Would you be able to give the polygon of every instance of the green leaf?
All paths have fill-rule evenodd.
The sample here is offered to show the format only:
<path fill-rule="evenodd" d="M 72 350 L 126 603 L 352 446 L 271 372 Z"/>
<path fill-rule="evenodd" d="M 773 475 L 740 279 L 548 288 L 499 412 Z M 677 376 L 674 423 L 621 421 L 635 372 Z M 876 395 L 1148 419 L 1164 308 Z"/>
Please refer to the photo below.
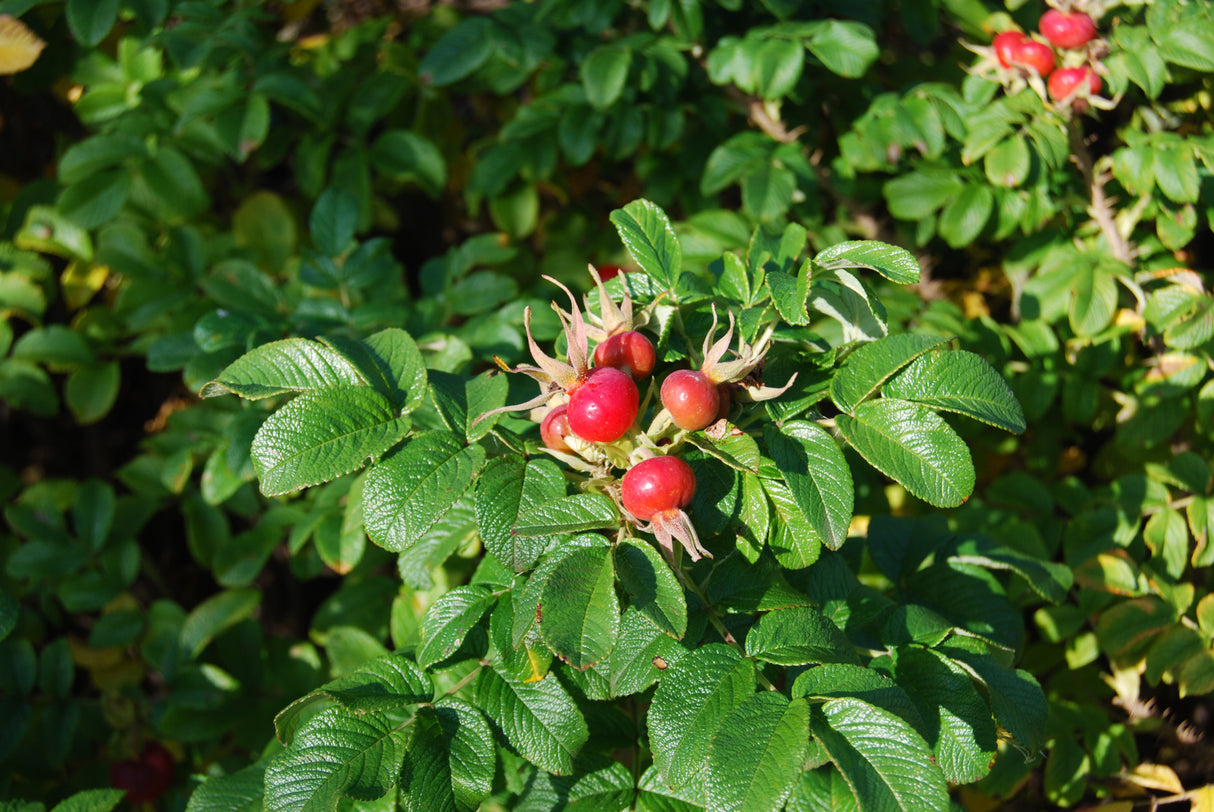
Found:
<path fill-rule="evenodd" d="M 54 806 L 51 812 L 109 812 L 118 806 L 127 793 L 124 789 L 95 789 L 79 791 Z"/>
<path fill-rule="evenodd" d="M 830 393 L 835 405 L 843 412 L 851 414 L 859 404 L 872 395 L 890 378 L 915 359 L 933 349 L 949 342 L 951 338 L 915 333 L 907 333 L 888 336 L 859 346 L 844 359 L 831 382 Z"/>
<path fill-rule="evenodd" d="M 773 268 L 768 271 L 765 278 L 771 294 L 772 303 L 785 321 L 793 325 L 808 325 L 810 320 L 806 307 L 810 292 L 809 262 L 804 262 L 796 277 L 783 271 Z"/>
<path fill-rule="evenodd" d="M 642 198 L 610 213 L 610 218 L 629 253 L 643 271 L 648 274 L 667 289 L 673 289 L 682 268 L 682 247 L 665 212 L 655 204 Z"/>
<path fill-rule="evenodd" d="M 620 520 L 614 504 L 610 498 L 601 494 L 584 493 L 563 497 L 537 505 L 525 515 L 520 515 L 514 527 L 514 532 L 523 537 L 546 536 L 563 532 L 577 532 L 616 527 Z"/>
<path fill-rule="evenodd" d="M 722 720 L 720 728 L 712 740 L 708 756 L 707 812 L 734 810 L 741 812 L 777 811 L 781 809 L 801 771 L 802 761 L 809 746 L 809 704 L 803 700 L 790 701 L 777 692 L 764 692 L 751 696 Z"/>
<path fill-rule="evenodd" d="M 840 414 L 836 423 L 844 438 L 873 466 L 904 486 L 911 494 L 937 507 L 955 507 L 965 501 L 972 492 L 976 478 L 971 456 L 965 443 L 939 416 L 917 404 L 885 398 L 863 403 L 855 408 L 852 415 Z"/>
<path fill-rule="evenodd" d="M 121 371 L 118 361 L 107 361 L 81 367 L 71 372 L 66 380 L 64 390 L 64 401 L 78 424 L 85 425 L 97 422 L 107 415 L 116 403 L 119 392 Z"/>
<path fill-rule="evenodd" d="M 4 640 L 16 627 L 20 612 L 20 604 L 9 592 L 0 592 L 0 641 Z"/>
<path fill-rule="evenodd" d="M 337 257 L 342 254 L 353 239 L 358 225 L 359 212 L 357 200 L 346 190 L 336 187 L 329 187 L 318 197 L 310 215 L 309 228 L 314 244 L 319 251 L 329 257 Z"/>
<path fill-rule="evenodd" d="M 69 186 L 80 182 L 104 170 L 146 155 L 146 146 L 142 140 L 129 134 L 100 134 L 92 136 L 69 147 L 60 158 L 58 168 L 58 177 L 60 182 Z"/>
<path fill-rule="evenodd" d="M 290 338 L 262 345 L 246 353 L 227 367 L 219 376 L 202 388 L 201 397 L 206 398 L 233 393 L 250 400 L 257 400 L 290 392 L 299 392 L 333 387 L 366 385 L 367 381 L 355 366 L 338 352 L 318 342 L 300 338 Z"/>
<path fill-rule="evenodd" d="M 930 408 L 962 414 L 988 424 L 1018 434 L 1026 429 L 1023 410 L 1005 379 L 982 357 L 966 350 L 930 352 L 917 358 L 882 387 L 883 396 L 922 404 Z"/>
<path fill-rule="evenodd" d="M 994 195 L 989 186 L 983 185 L 971 184 L 965 186 L 959 194 L 949 200 L 941 211 L 939 225 L 939 233 L 952 248 L 959 248 L 970 245 L 978 238 L 994 210 Z"/>
<path fill-rule="evenodd" d="M 523 460 L 515 455 L 494 458 L 477 478 L 475 503 L 477 524 L 483 544 L 504 566 L 516 572 L 523 572 L 532 568 L 551 541 L 552 536 L 521 536 L 514 531 L 521 518 L 531 514 L 538 505 L 554 501 L 565 494 L 566 483 L 559 468 L 552 460 L 542 459 Z"/>
<path fill-rule="evenodd" d="M 335 479 L 360 468 L 395 445 L 408 431 L 411 422 L 405 417 L 398 417 L 389 400 L 382 394 L 363 386 L 341 386 L 308 392 L 294 399 L 265 420 L 255 436 L 250 453 L 259 479 L 262 493 L 268 496 L 280 495 Z"/>
<path fill-rule="evenodd" d="M 231 774 L 208 778 L 192 792 L 185 812 L 261 812 L 264 807 L 264 788 L 265 766 L 259 763 L 251 765 Z"/>
<path fill-rule="evenodd" d="M 759 45 L 754 62 L 757 95 L 766 100 L 776 100 L 788 95 L 792 92 L 801 77 L 804 61 L 805 47 L 798 41 L 773 37 Z"/>
<path fill-rule="evenodd" d="M 827 269 L 868 268 L 876 271 L 884 277 L 898 284 L 912 284 L 918 282 L 920 277 L 920 267 L 913 254 L 903 248 L 877 241 L 864 240 L 839 243 L 820 252 L 813 259 L 813 263 L 817 268 Z"/>
<path fill-rule="evenodd" d="M 991 658 L 972 655 L 967 652 L 953 651 L 949 654 L 964 665 L 985 687 L 988 700 L 997 722 L 1012 738 L 1017 747 L 1028 756 L 1034 756 L 1042 750 L 1046 741 L 1046 729 L 1049 707 L 1045 694 L 1036 679 L 1027 671 L 1005 667 L 997 663 Z"/>
<path fill-rule="evenodd" d="M 584 670 L 607 658 L 618 639 L 620 609 L 614 586 L 615 573 L 611 548 L 604 543 L 602 546 L 574 548 L 560 558 L 544 583 L 537 612 L 541 637 L 557 656 L 579 670 Z"/>
<path fill-rule="evenodd" d="M 414 662 L 399 654 L 390 654 L 363 663 L 350 672 L 319 687 L 288 705 L 274 719 L 275 731 L 279 740 L 289 745 L 294 737 L 304 711 L 319 703 L 336 703 L 351 713 L 358 714 L 389 711 L 433 700 L 434 690 L 429 678 Z"/>
<path fill-rule="evenodd" d="M 63 325 L 54 324 L 44 327 L 36 327 L 23 334 L 14 344 L 11 353 L 11 359 L 35 362 L 48 365 L 55 371 L 94 363 L 95 357 L 92 349 L 81 334 Z"/>
<path fill-rule="evenodd" d="M 797 179 L 795 174 L 780 161 L 774 159 L 757 164 L 741 179 L 743 209 L 756 219 L 762 221 L 772 221 L 783 217 L 792 204 L 797 188 Z"/>
<path fill-rule="evenodd" d="M 830 550 L 838 549 L 846 539 L 854 507 L 854 490 L 849 465 L 834 438 L 818 425 L 803 421 L 791 421 L 778 428 L 770 424 L 764 426 L 764 437 L 773 461 L 783 476 L 795 501 L 818 535 Z"/>
<path fill-rule="evenodd" d="M 579 69 L 581 80 L 587 99 L 594 108 L 602 110 L 616 103 L 624 88 L 632 58 L 632 50 L 625 45 L 616 43 L 597 47 L 589 53 L 582 62 Z"/>
<path fill-rule="evenodd" d="M 409 811 L 428 812 L 447 810 L 454 812 L 473 812 L 490 793 L 496 761 L 496 753 L 491 731 L 479 711 L 459 700 L 447 699 L 442 707 L 420 709 L 413 722 L 413 731 L 402 767 L 402 808 Z"/>
<path fill-rule="evenodd" d="M 73 500 L 72 513 L 72 522 L 77 538 L 93 551 L 101 550 L 110 532 L 114 519 L 116 508 L 116 499 L 113 487 L 108 483 L 98 480 L 91 479 L 80 483 Z"/>
<path fill-rule="evenodd" d="M 1077 262 L 1072 272 L 1069 285 L 1071 294 L 1068 315 L 1071 326 L 1079 335 L 1090 336 L 1100 332 L 1110 323 L 1116 310 L 1118 294 L 1115 276 L 1106 266 L 1093 262 Z"/>
<path fill-rule="evenodd" d="M 961 194 L 965 186 L 952 170 L 931 169 L 915 171 L 903 174 L 886 182 L 883 191 L 891 214 L 898 219 L 915 221 L 927 218 Z"/>
<path fill-rule="evenodd" d="M 132 173 L 125 167 L 103 170 L 67 187 L 57 201 L 58 211 L 82 229 L 94 229 L 112 221 L 118 216 L 130 195 L 133 183 Z"/>
<path fill-rule="evenodd" d="M 396 181 L 417 180 L 423 189 L 432 194 L 439 194 L 446 184 L 447 168 L 441 151 L 428 138 L 408 130 L 395 129 L 386 131 L 377 138 L 371 150 L 371 162 L 378 172 Z"/>
<path fill-rule="evenodd" d="M 477 680 L 475 690 L 477 705 L 500 730 L 516 751 L 533 764 L 551 773 L 566 775 L 573 773 L 574 758 L 588 740 L 589 734 L 585 719 L 569 695 L 552 672 L 539 681 L 528 683 L 493 668 L 483 668 Z"/>
<path fill-rule="evenodd" d="M 433 398 L 446 427 L 459 434 L 464 434 L 471 443 L 486 435 L 495 426 L 500 414 L 478 421 L 479 416 L 504 405 L 508 396 L 508 381 L 506 376 L 490 371 L 472 378 L 431 369 L 427 375 Z"/>
<path fill-rule="evenodd" d="M 964 669 L 934 650 L 908 646 L 897 650 L 895 677 L 916 702 L 925 723 L 924 736 L 936 755 L 936 761 L 948 781 L 955 783 L 971 783 L 979 780 L 989 772 L 996 753 L 996 729 L 990 708 Z"/>
<path fill-rule="evenodd" d="M 841 630 L 818 609 L 808 605 L 766 612 L 748 632 L 745 641 L 747 655 L 780 665 L 793 665 L 830 662 L 857 663 L 857 657 L 851 645 Z"/>
<path fill-rule="evenodd" d="M 265 772 L 265 809 L 271 812 L 291 812 L 333 810 L 342 797 L 373 801 L 383 796 L 397 783 L 410 731 L 385 714 L 375 713 L 355 715 L 341 707 L 333 707 L 319 713 L 300 728 L 289 748 L 271 761 Z"/>
<path fill-rule="evenodd" d="M 427 371 L 420 351 L 410 334 L 399 328 L 386 328 L 359 342 L 329 337 L 321 340 L 346 358 L 375 389 L 390 397 L 402 415 L 417 409 L 424 401 L 427 390 Z"/>
<path fill-rule="evenodd" d="M 91 47 L 98 45 L 109 33 L 117 20 L 119 8 L 119 0 L 68 0 L 66 7 L 67 22 L 73 36 L 84 46 Z"/>
<path fill-rule="evenodd" d="M 401 449 L 372 468 L 368 474 L 363 494 L 365 523 L 369 536 L 379 545 L 392 552 L 403 552 L 412 547 L 433 527 L 441 521 L 469 487 L 484 461 L 485 451 L 480 445 L 464 446 L 460 439 L 447 431 L 432 431 L 413 438 Z"/>
<path fill-rule="evenodd" d="M 820 556 L 822 540 L 796 501 L 790 489 L 783 481 L 764 479 L 761 484 L 774 510 L 768 545 L 781 565 L 788 569 L 802 569 L 814 563 Z"/>
<path fill-rule="evenodd" d="M 893 713 L 854 698 L 830 699 L 813 712 L 811 722 L 812 733 L 841 772 L 856 796 L 860 809 L 905 812 L 951 812 L 946 780 L 923 738 L 905 721 Z"/>
<path fill-rule="evenodd" d="M 631 605 L 658 628 L 677 639 L 682 639 L 687 627 L 687 607 L 682 587 L 677 578 L 654 547 L 642 541 L 626 539 L 615 547 L 615 566 L 616 576 L 629 595 Z"/>
<path fill-rule="evenodd" d="M 466 636 L 496 601 L 496 597 L 485 587 L 478 585 L 465 585 L 456 587 L 443 595 L 431 606 L 422 620 L 420 628 L 421 643 L 416 654 L 418 664 L 425 668 L 430 668 L 455 653 L 463 643 Z"/>
<path fill-rule="evenodd" d="M 832 19 L 824 22 L 813 34 L 805 46 L 832 72 L 847 78 L 859 78 L 878 57 L 879 51 L 872 29 L 862 23 Z"/>
<path fill-rule="evenodd" d="M 755 693 L 755 667 L 753 661 L 742 657 L 736 650 L 722 644 L 708 644 L 693 651 L 677 664 L 670 667 L 659 685 L 649 709 L 648 724 L 655 765 L 671 785 L 682 786 L 696 780 L 703 768 L 710 743 L 724 719 Z"/>
<path fill-rule="evenodd" d="M 1021 553 L 1003 546 L 992 540 L 979 535 L 964 540 L 957 544 L 949 559 L 990 569 L 1010 570 L 1023 578 L 1029 586 L 1043 598 L 1055 604 L 1062 604 L 1073 583 L 1072 569 L 1068 566 Z"/>
<path fill-rule="evenodd" d="M 1193 3 L 1166 2 L 1151 5 L 1146 16 L 1148 31 L 1159 47 L 1160 54 L 1169 62 L 1201 72 L 1214 71 L 1214 15 L 1206 4 Z"/>
<path fill-rule="evenodd" d="M 853 664 L 837 663 L 826 663 L 803 671 L 796 679 L 791 690 L 791 696 L 816 699 L 854 698 L 891 712 L 916 727 L 922 724 L 917 708 L 905 690 L 888 675 L 874 669 Z"/>
<path fill-rule="evenodd" d="M 621 697 L 642 692 L 658 680 L 669 667 L 681 660 L 688 652 L 673 637 L 657 628 L 651 620 L 643 616 L 637 609 L 630 607 L 622 614 L 619 638 L 605 665 L 608 676 L 610 696 Z"/>
<path fill-rule="evenodd" d="M 462 20 L 453 28 L 444 34 L 434 46 L 422 59 L 418 69 L 422 82 L 437 87 L 451 84 L 472 74 L 488 61 L 495 49 L 494 24 L 488 17 L 471 16 Z"/>
<path fill-rule="evenodd" d="M 224 631 L 251 616 L 261 602 L 261 593 L 258 589 L 244 588 L 223 591 L 203 601 L 189 613 L 181 627 L 179 640 L 182 651 L 191 659 L 196 658 L 214 638 Z"/>
<path fill-rule="evenodd" d="M 210 206 L 210 198 L 194 165 L 186 156 L 173 147 L 161 146 L 150 160 L 142 163 L 132 191 L 132 200 L 140 205 L 161 223 L 178 223 L 198 216 Z"/>
<path fill-rule="evenodd" d="M 1007 137 L 997 143 L 984 157 L 984 170 L 988 179 L 993 185 L 1014 188 L 1023 184 L 1027 178 L 1032 166 L 1032 159 L 1027 140 L 1019 137 Z"/>

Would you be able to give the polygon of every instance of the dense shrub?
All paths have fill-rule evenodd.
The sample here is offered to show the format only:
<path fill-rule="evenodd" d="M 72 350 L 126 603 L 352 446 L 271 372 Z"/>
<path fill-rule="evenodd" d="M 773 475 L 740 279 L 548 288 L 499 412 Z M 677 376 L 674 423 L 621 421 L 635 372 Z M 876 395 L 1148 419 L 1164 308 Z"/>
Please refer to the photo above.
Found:
<path fill-rule="evenodd" d="M 1199 755 L 1205 697 L 1214 689 L 1214 599 L 1210 598 L 1214 314 L 1207 289 L 1214 213 L 1214 14 L 1203 2 L 1068 2 L 1066 20 L 1036 2 L 584 1 L 473 4 L 251 3 L 229 0 L 0 1 L 0 198 L 0 489 L 8 505 L 0 538 L 0 797 L 97 810 L 150 801 L 171 809 L 924 809 L 1065 806 L 1135 793 L 1209 806 L 1214 781 Z"/>

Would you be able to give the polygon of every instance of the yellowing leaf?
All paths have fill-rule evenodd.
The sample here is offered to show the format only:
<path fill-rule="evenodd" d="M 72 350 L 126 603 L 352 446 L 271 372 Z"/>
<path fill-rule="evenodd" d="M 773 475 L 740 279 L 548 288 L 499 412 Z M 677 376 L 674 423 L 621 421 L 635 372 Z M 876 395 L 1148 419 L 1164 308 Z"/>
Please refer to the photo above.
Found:
<path fill-rule="evenodd" d="M 17 73 L 31 67 L 47 44 L 38 37 L 21 21 L 9 15 L 0 15 L 0 75 Z"/>
<path fill-rule="evenodd" d="M 1184 787 L 1179 778 L 1171 768 L 1165 765 L 1142 763 L 1122 775 L 1123 779 L 1130 783 L 1149 789 L 1159 790 L 1175 794 L 1184 794 Z"/>
<path fill-rule="evenodd" d="M 1188 796 L 1191 803 L 1191 808 L 1192 812 L 1214 812 L 1214 785 L 1208 785 L 1194 790 Z"/>
<path fill-rule="evenodd" d="M 105 283 L 110 272 L 107 266 L 79 261 L 74 261 L 69 264 L 61 276 L 61 286 L 66 303 L 73 311 L 85 306 Z"/>

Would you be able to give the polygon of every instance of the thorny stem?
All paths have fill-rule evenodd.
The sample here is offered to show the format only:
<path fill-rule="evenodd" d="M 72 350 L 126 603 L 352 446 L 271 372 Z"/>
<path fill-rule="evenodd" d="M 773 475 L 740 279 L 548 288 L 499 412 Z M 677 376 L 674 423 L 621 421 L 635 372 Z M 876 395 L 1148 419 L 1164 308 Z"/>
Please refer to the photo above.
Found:
<path fill-rule="evenodd" d="M 1110 201 L 1105 195 L 1103 187 L 1108 177 L 1102 173 L 1098 174 L 1095 170 L 1094 162 L 1083 136 L 1081 124 L 1077 118 L 1072 118 L 1068 125 L 1073 161 L 1080 170 L 1085 184 L 1090 190 L 1091 202 L 1089 208 L 1089 212 L 1100 228 L 1116 259 L 1128 266 L 1132 266 L 1134 261 L 1134 249 L 1122 235 L 1117 226 Z"/>

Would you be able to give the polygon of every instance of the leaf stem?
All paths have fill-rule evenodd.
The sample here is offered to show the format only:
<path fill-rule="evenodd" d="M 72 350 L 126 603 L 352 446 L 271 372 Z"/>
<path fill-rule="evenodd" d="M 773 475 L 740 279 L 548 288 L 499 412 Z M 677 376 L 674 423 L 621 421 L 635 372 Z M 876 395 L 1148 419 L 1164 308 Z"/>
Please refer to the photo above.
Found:
<path fill-rule="evenodd" d="M 1090 192 L 1090 205 L 1088 211 L 1099 227 L 1115 258 L 1127 266 L 1133 266 L 1135 252 L 1133 247 L 1118 229 L 1111 202 L 1104 192 L 1104 185 L 1108 179 L 1108 174 L 1095 170 L 1095 164 L 1083 135 L 1081 124 L 1077 118 L 1072 118 L 1068 124 L 1072 154 L 1071 159 L 1077 165 Z"/>

